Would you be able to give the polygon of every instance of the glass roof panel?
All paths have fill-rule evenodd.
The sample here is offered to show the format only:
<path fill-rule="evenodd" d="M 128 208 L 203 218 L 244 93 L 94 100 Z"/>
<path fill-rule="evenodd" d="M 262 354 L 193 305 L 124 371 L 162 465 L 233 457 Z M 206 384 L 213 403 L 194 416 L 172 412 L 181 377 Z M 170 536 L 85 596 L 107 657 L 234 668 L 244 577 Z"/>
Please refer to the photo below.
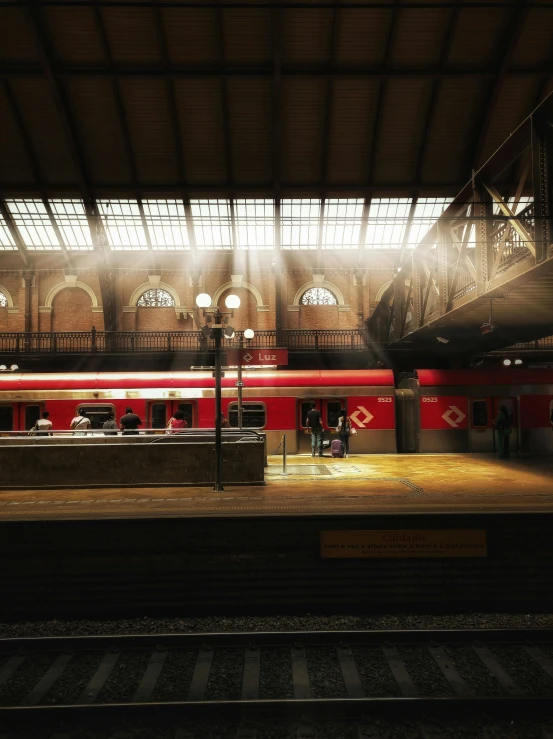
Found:
<path fill-rule="evenodd" d="M 137 200 L 98 200 L 98 207 L 111 248 L 117 250 L 143 251 L 149 250 Z"/>
<path fill-rule="evenodd" d="M 364 198 L 353 198 L 351 199 L 329 199 L 325 201 L 325 206 L 323 226 L 322 248 L 329 249 L 358 248 L 362 221 Z"/>
<path fill-rule="evenodd" d="M 281 204 L 281 231 L 282 249 L 316 249 L 318 244 L 319 224 L 320 219 L 321 199 L 282 199 Z"/>
<path fill-rule="evenodd" d="M 50 200 L 50 205 L 55 217 L 56 222 L 62 234 L 66 248 L 72 250 L 89 251 L 93 249 L 92 239 L 83 202 L 79 200 L 60 199 Z"/>
<path fill-rule="evenodd" d="M 153 250 L 181 250 L 190 248 L 184 203 L 179 200 L 144 200 L 142 204 Z"/>
<path fill-rule="evenodd" d="M 5 221 L 2 214 L 0 212 L 0 250 L 13 251 L 17 249 L 17 248 Z"/>
<path fill-rule="evenodd" d="M 223 199 L 216 200 L 190 200 L 197 249 L 219 248 L 232 249 L 231 217 L 229 200 Z"/>
<path fill-rule="evenodd" d="M 274 202 L 272 199 L 236 199 L 234 206 L 238 249 L 273 249 L 275 242 L 275 225 Z"/>
<path fill-rule="evenodd" d="M 415 207 L 414 215 L 408 239 L 407 246 L 413 248 L 422 240 L 428 231 L 448 206 L 453 200 L 453 198 L 419 198 Z"/>
<path fill-rule="evenodd" d="M 412 198 L 372 198 L 370 205 L 365 243 L 366 247 L 381 249 L 400 249 L 404 239 Z"/>
<path fill-rule="evenodd" d="M 19 199 L 15 200 L 7 200 L 6 203 L 24 243 L 28 251 L 46 251 L 61 250 L 60 244 L 43 201 L 39 199 Z"/>

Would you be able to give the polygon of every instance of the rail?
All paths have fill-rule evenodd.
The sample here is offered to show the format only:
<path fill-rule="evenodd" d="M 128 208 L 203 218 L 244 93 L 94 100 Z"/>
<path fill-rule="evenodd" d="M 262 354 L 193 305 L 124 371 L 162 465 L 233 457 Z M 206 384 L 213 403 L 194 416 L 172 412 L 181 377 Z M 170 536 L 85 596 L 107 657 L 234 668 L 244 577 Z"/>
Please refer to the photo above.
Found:
<path fill-rule="evenodd" d="M 124 331 L 108 332 L 94 330 L 85 332 L 0 332 L 0 355 L 118 353 L 116 354 L 143 353 L 209 352 L 214 350 L 214 341 L 204 338 L 200 331 Z M 363 329 L 347 329 L 299 330 L 268 330 L 256 331 L 255 338 L 251 343 L 243 339 L 243 332 L 237 331 L 233 340 L 224 342 L 224 348 L 239 348 L 241 339 L 244 345 L 256 349 L 280 347 L 296 352 L 345 351 L 361 351 L 366 348 L 365 335 Z"/>
<path fill-rule="evenodd" d="M 0 639 L 0 650 L 4 656 L 1 679 L 8 690 L 0 710 L 2 720 L 85 720 L 103 717 L 136 718 L 177 716 L 181 719 L 263 719 L 286 716 L 289 720 L 357 719 L 374 712 L 423 718 L 429 708 L 459 717 L 475 711 L 522 712 L 529 718 L 550 707 L 553 664 L 550 654 L 553 632 L 549 629 L 483 629 L 437 630 L 201 633 L 8 638 Z M 188 655 L 185 667 L 175 679 L 174 669 L 167 680 L 165 673 L 173 651 Z M 312 681 L 315 674 L 333 675 L 322 692 Z M 117 670 L 117 665 L 134 658 L 135 672 Z M 383 676 L 377 684 L 370 675 L 378 664 Z M 493 685 L 488 695 L 482 685 L 482 672 Z M 42 670 L 24 670 L 29 663 L 42 663 Z M 416 667 L 412 667 L 411 647 L 418 648 Z M 228 681 L 229 661 L 238 679 Z M 88 663 L 79 658 L 85 654 L 97 656 Z M 432 675 L 432 692 L 428 692 L 428 676 Z M 75 670 L 81 687 L 75 691 Z M 219 660 L 220 650 L 226 650 L 225 660 Z M 512 659 L 512 649 L 517 649 L 517 659 Z M 467 657 L 473 666 L 467 669 Z M 48 698 L 55 691 L 55 701 Z"/>

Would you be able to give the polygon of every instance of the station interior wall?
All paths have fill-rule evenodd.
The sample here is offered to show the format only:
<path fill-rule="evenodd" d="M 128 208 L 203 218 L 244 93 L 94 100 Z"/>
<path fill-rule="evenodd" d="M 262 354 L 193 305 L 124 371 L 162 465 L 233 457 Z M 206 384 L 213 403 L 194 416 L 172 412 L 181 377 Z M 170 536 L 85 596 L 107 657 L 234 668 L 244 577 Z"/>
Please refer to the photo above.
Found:
<path fill-rule="evenodd" d="M 237 265 L 231 257 L 211 255 L 208 266 L 203 268 L 199 286 L 195 289 L 191 278 L 192 268 L 173 267 L 159 269 L 121 268 L 115 270 L 117 329 L 125 331 L 178 331 L 195 330 L 194 309 L 196 292 L 207 292 L 212 296 L 226 284 L 217 301 L 223 309 L 225 297 L 232 292 L 241 298 L 241 306 L 230 321 L 236 329 L 273 330 L 277 327 L 277 275 L 270 263 Z M 339 254 L 324 254 L 323 266 L 310 266 L 316 261 L 301 255 L 284 255 L 280 271 L 281 297 L 281 329 L 357 329 L 376 307 L 381 290 L 393 278 L 397 254 L 382 252 L 369 256 L 361 270 Z M 69 272 L 62 268 L 38 269 L 34 272 L 31 290 L 31 331 L 90 331 L 93 326 L 99 331 L 105 330 L 99 277 L 96 269 L 91 266 Z M 22 270 L 0 270 L 0 290 L 6 294 L 11 305 L 0 307 L 0 331 L 7 332 L 25 331 L 25 286 Z M 169 286 L 176 299 L 174 307 L 146 308 L 135 305 L 141 289 Z M 321 285 L 321 278 L 324 274 L 322 285 L 335 294 L 339 305 L 299 305 L 302 292 L 312 286 Z M 356 286 L 356 277 L 362 272 L 363 288 Z M 241 281 L 232 278 L 241 274 Z"/>

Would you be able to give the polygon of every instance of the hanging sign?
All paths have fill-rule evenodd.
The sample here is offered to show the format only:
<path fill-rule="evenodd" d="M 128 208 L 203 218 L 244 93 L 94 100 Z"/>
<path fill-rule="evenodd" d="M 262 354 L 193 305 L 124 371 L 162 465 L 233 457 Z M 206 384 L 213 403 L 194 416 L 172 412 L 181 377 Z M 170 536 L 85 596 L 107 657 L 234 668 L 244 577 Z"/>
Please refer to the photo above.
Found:
<path fill-rule="evenodd" d="M 288 349 L 274 349 L 244 348 L 242 349 L 230 349 L 226 350 L 227 359 L 226 361 L 229 366 L 235 365 L 248 366 L 267 366 L 288 365 Z"/>

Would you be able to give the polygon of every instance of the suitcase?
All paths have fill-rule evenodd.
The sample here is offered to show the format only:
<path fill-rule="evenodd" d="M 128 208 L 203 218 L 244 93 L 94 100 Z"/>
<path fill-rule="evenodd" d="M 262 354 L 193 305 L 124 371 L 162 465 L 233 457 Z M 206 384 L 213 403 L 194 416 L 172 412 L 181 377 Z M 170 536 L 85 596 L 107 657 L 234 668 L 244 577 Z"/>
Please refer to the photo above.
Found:
<path fill-rule="evenodd" d="M 344 454 L 344 445 L 340 439 L 334 439 L 331 444 L 331 456 L 335 458 L 343 458 Z"/>

